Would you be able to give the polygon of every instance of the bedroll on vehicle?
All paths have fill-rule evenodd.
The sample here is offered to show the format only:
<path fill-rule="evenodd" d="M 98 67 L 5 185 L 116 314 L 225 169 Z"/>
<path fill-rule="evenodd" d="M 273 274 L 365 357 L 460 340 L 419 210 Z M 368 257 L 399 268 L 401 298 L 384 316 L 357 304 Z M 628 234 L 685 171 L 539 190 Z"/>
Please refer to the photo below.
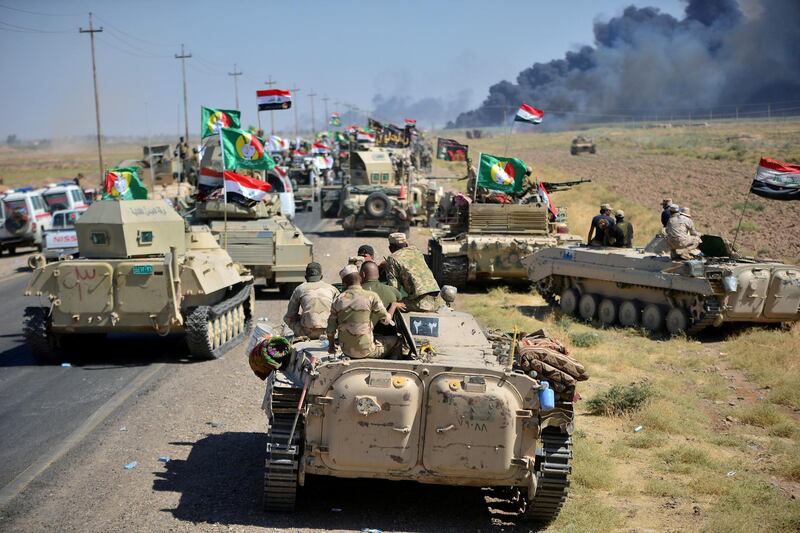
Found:
<path fill-rule="evenodd" d="M 26 308 L 23 330 L 29 350 L 42 362 L 57 362 L 63 354 L 80 345 L 86 347 L 84 341 L 114 332 L 184 333 L 191 356 L 216 359 L 243 339 L 254 311 L 253 280 L 218 244 L 208 228 L 200 226 L 190 228 L 171 206 L 160 200 L 128 200 L 94 202 L 75 224 L 80 257 L 47 264 L 42 256 L 33 256 L 29 263 L 34 271 L 24 295 L 37 297 L 41 305 Z"/>

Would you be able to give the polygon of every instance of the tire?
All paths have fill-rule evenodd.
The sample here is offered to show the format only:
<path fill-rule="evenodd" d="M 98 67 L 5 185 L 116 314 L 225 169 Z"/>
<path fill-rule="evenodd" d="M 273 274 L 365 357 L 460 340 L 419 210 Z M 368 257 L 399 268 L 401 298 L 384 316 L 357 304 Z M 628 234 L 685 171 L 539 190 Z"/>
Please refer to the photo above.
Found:
<path fill-rule="evenodd" d="M 573 147 L 571 147 L 570 151 L 571 155 L 576 156 L 578 153 L 577 148 Z"/>
<path fill-rule="evenodd" d="M 604 298 L 600 303 L 598 307 L 598 317 L 601 324 L 606 327 L 614 325 L 616 323 L 618 314 L 617 304 L 612 300 L 608 298 Z"/>
<path fill-rule="evenodd" d="M 60 363 L 62 354 L 55 344 L 56 337 L 50 331 L 50 319 L 48 309 L 43 307 L 28 307 L 24 309 L 23 328 L 23 334 L 27 345 L 31 353 L 38 363 L 48 365 Z"/>
<path fill-rule="evenodd" d="M 578 308 L 579 295 L 575 289 L 566 289 L 561 293 L 560 300 L 560 307 L 562 314 L 575 316 Z"/>
<path fill-rule="evenodd" d="M 593 144 L 589 151 L 592 154 L 596 154 L 596 148 Z"/>
<path fill-rule="evenodd" d="M 19 235 L 23 233 L 28 226 L 30 219 L 29 215 L 16 211 L 12 211 L 7 217 L 4 224 L 5 227 L 8 232 L 13 235 Z"/>
<path fill-rule="evenodd" d="M 668 312 L 666 316 L 665 323 L 667 331 L 672 335 L 678 335 L 684 333 L 687 329 L 689 325 L 689 320 L 687 312 L 683 308 L 677 307 L 673 307 Z"/>
<path fill-rule="evenodd" d="M 626 300 L 619 306 L 618 317 L 620 324 L 625 327 L 634 327 L 638 326 L 640 319 L 640 306 L 633 301 Z"/>
<path fill-rule="evenodd" d="M 594 295 L 586 293 L 579 300 L 578 310 L 581 317 L 588 322 L 592 321 L 597 313 L 597 299 Z"/>
<path fill-rule="evenodd" d="M 661 331 L 664 325 L 664 313 L 656 304 L 647 304 L 643 310 L 642 315 L 642 324 L 645 328 L 653 333 Z"/>
<path fill-rule="evenodd" d="M 10 256 L 14 256 L 16 253 L 16 247 L 14 246 L 9 246 L 7 249 Z"/>
<path fill-rule="evenodd" d="M 392 206 L 389 197 L 381 191 L 375 191 L 369 195 L 365 201 L 364 207 L 367 215 L 373 218 L 384 218 L 390 214 Z"/>

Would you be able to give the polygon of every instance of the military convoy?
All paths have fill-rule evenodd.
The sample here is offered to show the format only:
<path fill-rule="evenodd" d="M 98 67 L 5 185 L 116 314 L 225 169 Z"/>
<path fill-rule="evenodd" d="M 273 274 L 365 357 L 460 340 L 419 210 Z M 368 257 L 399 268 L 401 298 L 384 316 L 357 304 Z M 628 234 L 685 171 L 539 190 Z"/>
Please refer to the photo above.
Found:
<path fill-rule="evenodd" d="M 548 522 L 556 517 L 566 499 L 571 471 L 574 386 L 558 387 L 554 404 L 542 399 L 546 376 L 528 371 L 510 351 L 514 339 L 508 335 L 488 339 L 472 316 L 443 307 L 435 313 L 396 313 L 395 322 L 406 347 L 400 359 L 351 359 L 340 354 L 329 355 L 325 339 L 295 343 L 289 359 L 267 378 L 267 390 L 263 405 L 268 421 L 264 501 L 266 511 L 293 511 L 298 487 L 306 484 L 309 474 L 346 478 L 371 478 L 414 481 L 429 484 L 499 488 L 531 521 Z"/>
<path fill-rule="evenodd" d="M 582 135 L 579 135 L 573 139 L 571 144 L 570 151 L 571 155 L 577 155 L 581 153 L 585 153 L 596 154 L 596 145 L 593 139 Z"/>
<path fill-rule="evenodd" d="M 780 323 L 800 320 L 800 268 L 775 261 L 764 262 L 737 256 L 721 237 L 703 234 L 701 247 L 702 257 L 689 260 L 675 260 L 656 251 L 662 238 L 658 237 L 644 249 L 631 249 L 573 246 L 540 250 L 524 260 L 530 278 L 543 298 L 551 305 L 560 307 L 562 312 L 607 326 L 618 324 L 628 327 L 640 326 L 654 333 L 665 329 L 672 334 L 695 334 L 707 328 L 733 322 L 760 323 Z"/>
<path fill-rule="evenodd" d="M 264 279 L 268 288 L 276 287 L 288 295 L 299 284 L 303 282 L 306 265 L 313 260 L 312 244 L 292 221 L 282 214 L 281 202 L 274 195 L 266 200 L 245 205 L 234 202 L 225 202 L 223 198 L 207 198 L 197 202 L 191 222 L 208 225 L 213 233 L 235 261 L 247 267 L 256 279 Z M 217 135 L 206 139 L 201 167 L 221 170 L 221 161 L 218 156 L 219 142 Z M 273 186 L 273 191 L 283 191 L 283 183 L 280 177 L 271 170 L 264 178 Z"/>
<path fill-rule="evenodd" d="M 540 248 L 580 242 L 582 237 L 569 234 L 565 207 L 558 208 L 558 216 L 552 217 L 547 205 L 539 195 L 530 196 L 528 203 L 472 203 L 465 201 L 459 206 L 457 196 L 450 195 L 442 199 L 440 222 L 444 222 L 444 227 L 433 231 L 428 247 L 430 266 L 438 283 L 463 288 L 470 282 L 481 280 L 527 280 L 527 270 L 521 260 Z M 561 188 L 566 188 L 581 181 L 569 183 Z M 555 191 L 555 184 L 550 184 Z"/>
<path fill-rule="evenodd" d="M 206 359 L 219 357 L 243 339 L 254 311 L 253 278 L 239 269 L 206 227 L 189 227 L 171 207 L 159 200 L 95 201 L 75 224 L 81 259 L 67 259 L 48 264 L 42 255 L 31 256 L 29 263 L 34 271 L 24 295 L 39 297 L 40 305 L 25 308 L 23 330 L 26 342 L 32 354 L 43 363 L 57 363 L 65 350 L 75 349 L 81 341 L 114 332 L 184 333 L 190 354 L 195 357 Z"/>

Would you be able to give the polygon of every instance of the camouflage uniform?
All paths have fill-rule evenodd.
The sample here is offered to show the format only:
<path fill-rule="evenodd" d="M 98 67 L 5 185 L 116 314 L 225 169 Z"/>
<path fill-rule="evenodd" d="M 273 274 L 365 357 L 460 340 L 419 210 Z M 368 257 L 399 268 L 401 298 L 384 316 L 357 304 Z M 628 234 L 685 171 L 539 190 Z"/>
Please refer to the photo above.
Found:
<path fill-rule="evenodd" d="M 359 285 L 353 285 L 336 297 L 331 307 L 327 327 L 327 334 L 329 339 L 333 339 L 338 330 L 338 339 L 343 353 L 352 358 L 379 358 L 383 355 L 384 349 L 381 343 L 373 339 L 373 324 L 378 321 L 391 319 L 376 293 L 366 290 Z"/>
<path fill-rule="evenodd" d="M 439 296 L 440 289 L 422 254 L 416 247 L 409 246 L 397 250 L 386 259 L 387 283 L 392 286 L 405 292 L 408 296 L 403 300 L 409 311 L 434 311 L 445 304 Z"/>
<path fill-rule="evenodd" d="M 701 242 L 699 234 L 695 229 L 691 216 L 685 213 L 679 213 L 673 212 L 667 224 L 666 229 L 667 242 L 669 245 L 673 255 L 685 258 L 689 258 L 690 252 L 697 248 Z"/>
<path fill-rule="evenodd" d="M 373 333 L 376 339 L 384 346 L 383 356 L 392 357 L 399 354 L 400 342 L 400 338 L 395 327 L 379 323 L 374 324 Z M 394 287 L 388 285 L 377 280 L 362 281 L 362 287 L 377 294 L 385 308 L 388 309 L 393 303 L 401 301 L 402 297 L 401 293 Z"/>
<path fill-rule="evenodd" d="M 332 304 L 338 293 L 337 289 L 328 283 L 322 281 L 304 282 L 294 290 L 290 299 L 284 321 L 294 332 L 298 336 L 305 336 L 315 339 L 324 334 Z"/>

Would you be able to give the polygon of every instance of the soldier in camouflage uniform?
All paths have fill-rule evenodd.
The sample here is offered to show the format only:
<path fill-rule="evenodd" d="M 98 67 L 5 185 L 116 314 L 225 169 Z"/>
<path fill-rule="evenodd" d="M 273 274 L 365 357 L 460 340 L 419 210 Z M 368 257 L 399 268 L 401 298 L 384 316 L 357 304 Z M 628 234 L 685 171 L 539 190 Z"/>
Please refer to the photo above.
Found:
<path fill-rule="evenodd" d="M 386 271 L 387 283 L 405 293 L 406 295 L 403 301 L 409 311 L 418 311 L 431 312 L 435 311 L 445 303 L 439 295 L 440 289 L 421 252 L 415 247 L 408 245 L 405 233 L 391 233 L 389 237 L 389 249 L 391 254 L 386 260 Z"/>
<path fill-rule="evenodd" d="M 328 349 L 329 353 L 335 353 L 336 347 L 335 336 L 338 331 L 338 342 L 344 355 L 354 359 L 369 358 L 379 358 L 383 356 L 384 346 L 373 338 L 373 325 L 377 322 L 389 325 L 395 325 L 376 292 L 366 290 L 361 286 L 359 272 L 355 265 L 347 265 L 339 272 L 346 290 L 336 297 L 331 307 L 327 327 L 327 335 L 330 342 Z"/>
<path fill-rule="evenodd" d="M 338 293 L 337 289 L 331 285 L 321 280 L 322 276 L 322 268 L 319 263 L 314 262 L 307 264 L 305 276 L 306 282 L 300 285 L 294 290 L 290 299 L 284 321 L 294 332 L 296 336 L 306 336 L 313 339 L 318 339 L 324 333 L 327 325 L 332 303 Z"/>

